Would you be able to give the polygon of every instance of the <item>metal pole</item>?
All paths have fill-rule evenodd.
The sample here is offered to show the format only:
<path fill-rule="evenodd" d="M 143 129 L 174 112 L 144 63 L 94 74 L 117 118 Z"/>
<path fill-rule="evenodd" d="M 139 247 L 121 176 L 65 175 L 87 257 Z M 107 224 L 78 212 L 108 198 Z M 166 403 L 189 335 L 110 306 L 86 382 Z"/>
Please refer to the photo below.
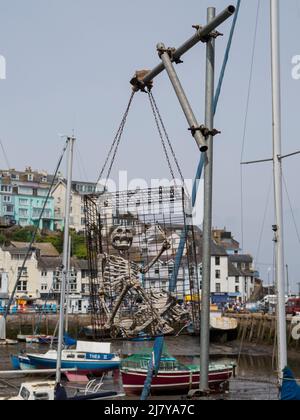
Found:
<path fill-rule="evenodd" d="M 67 274 L 67 284 L 66 303 L 66 311 L 65 328 L 65 332 L 68 333 L 69 327 L 69 310 L 70 294 L 70 290 L 71 270 L 71 237 L 69 234 L 68 251 L 68 255 Z"/>
<path fill-rule="evenodd" d="M 204 212 L 203 235 L 203 275 L 202 288 L 201 311 L 201 353 L 200 357 L 201 369 L 200 392 L 205 392 L 209 390 L 209 358 L 210 336 L 210 310 L 211 288 L 211 252 L 212 212 L 212 199 L 213 177 L 213 137 L 211 135 L 207 142 L 208 146 L 207 157 L 204 170 Z M 214 111 L 213 107 L 214 103 L 215 54 L 215 39 L 211 37 L 207 43 L 206 64 L 206 98 L 205 125 L 209 130 L 213 130 L 214 126 Z M 211 7 L 208 10 L 207 16 L 208 22 L 213 21 L 217 9 Z"/>
<path fill-rule="evenodd" d="M 66 192 L 65 215 L 64 237 L 63 258 L 62 276 L 61 287 L 60 312 L 59 325 L 58 347 L 57 352 L 56 380 L 56 384 L 60 384 L 61 380 L 61 375 L 62 355 L 64 340 L 64 321 L 66 290 L 67 277 L 68 257 L 68 246 L 70 219 L 70 215 L 71 201 L 72 197 L 71 193 L 73 165 L 73 152 L 75 140 L 76 138 L 72 137 L 68 139 L 69 143 L 68 160 L 68 168 L 67 187 Z"/>
<path fill-rule="evenodd" d="M 272 61 L 272 81 L 273 103 L 273 145 L 275 204 L 276 224 L 274 228 L 276 236 L 275 240 L 276 250 L 276 282 L 278 297 L 277 313 L 278 319 L 277 325 L 278 349 L 279 381 L 282 382 L 282 374 L 284 369 L 287 365 L 287 338 L 285 300 L 285 279 L 284 264 L 283 221 L 283 204 L 282 181 L 281 143 L 281 96 L 280 61 L 280 39 L 279 30 L 280 26 L 279 17 L 279 0 L 270 0 L 271 10 L 271 39 Z"/>
<path fill-rule="evenodd" d="M 160 52 L 160 56 L 171 82 L 173 86 L 184 113 L 189 124 L 191 129 L 199 127 L 199 125 L 194 113 L 189 102 L 179 79 L 176 72 L 168 51 L 166 49 L 164 44 L 161 43 L 157 45 L 158 52 Z M 207 145 L 206 140 L 203 134 L 198 130 L 194 130 L 196 131 L 192 131 L 194 137 L 201 152 L 207 151 Z"/>
<path fill-rule="evenodd" d="M 236 9 L 234 5 L 230 5 L 206 26 L 199 29 L 195 35 L 187 41 L 174 52 L 172 61 L 177 62 L 180 60 L 183 55 L 191 49 L 197 44 L 205 39 L 212 32 L 234 14 Z M 151 71 L 146 75 L 142 82 L 145 85 L 149 84 L 153 79 L 163 72 L 165 68 L 163 64 L 160 64 Z"/>

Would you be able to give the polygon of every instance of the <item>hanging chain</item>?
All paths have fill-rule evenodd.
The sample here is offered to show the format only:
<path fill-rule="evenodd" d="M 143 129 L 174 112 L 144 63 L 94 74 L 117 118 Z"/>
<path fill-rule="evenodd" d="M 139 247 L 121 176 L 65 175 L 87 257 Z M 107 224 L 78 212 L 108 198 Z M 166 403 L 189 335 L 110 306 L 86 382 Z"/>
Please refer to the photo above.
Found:
<path fill-rule="evenodd" d="M 159 109 L 155 99 L 152 92 L 150 91 L 149 90 L 149 95 L 150 101 L 154 115 L 160 135 L 166 155 L 169 166 L 171 166 L 165 143 L 163 136 L 161 132 L 161 129 L 162 128 L 163 131 L 166 139 L 174 160 L 175 164 L 183 185 L 185 183 L 182 171 L 173 147 L 169 136 L 164 123 Z M 159 122 L 160 122 L 161 128 L 159 127 Z M 173 180 L 174 178 L 175 180 L 174 175 L 173 175 Z M 173 174 L 173 171 L 171 168 L 172 172 Z"/>
<path fill-rule="evenodd" d="M 149 100 L 152 110 L 155 120 L 160 137 L 164 151 L 169 168 L 171 175 L 172 179 L 175 180 L 175 176 L 168 153 L 165 141 L 161 129 L 153 100 L 153 98 L 151 92 L 147 92 L 148 94 Z"/>
<path fill-rule="evenodd" d="M 106 188 L 108 180 L 110 176 L 117 153 L 124 130 L 128 116 L 133 100 L 135 94 L 134 90 L 130 97 L 130 99 L 123 117 L 120 125 L 113 142 L 106 159 L 103 167 L 96 183 L 96 187 L 102 178 L 109 161 L 112 154 L 113 154 L 111 162 L 106 176 L 105 181 L 104 189 Z"/>

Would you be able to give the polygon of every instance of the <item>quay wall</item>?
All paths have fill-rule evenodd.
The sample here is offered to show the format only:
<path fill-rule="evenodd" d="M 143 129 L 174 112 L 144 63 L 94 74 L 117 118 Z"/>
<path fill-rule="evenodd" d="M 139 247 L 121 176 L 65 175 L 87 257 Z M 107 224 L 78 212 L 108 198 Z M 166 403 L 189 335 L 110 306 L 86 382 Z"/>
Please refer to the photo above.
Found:
<path fill-rule="evenodd" d="M 39 328 L 38 334 L 52 335 L 54 332 L 59 320 L 59 314 L 54 315 L 26 314 L 17 314 L 15 315 L 10 315 L 7 319 L 6 327 L 7 331 L 7 337 L 11 339 L 16 339 L 18 334 L 29 335 L 33 334 L 38 326 Z M 80 337 L 82 333 L 83 328 L 91 325 L 91 315 L 69 315 L 69 332 L 72 336 L 76 337 Z"/>
<path fill-rule="evenodd" d="M 277 320 L 275 316 L 260 314 L 229 314 L 228 316 L 234 318 L 238 320 L 238 340 L 242 342 L 267 345 L 273 345 L 276 339 L 277 333 Z M 287 337 L 288 345 L 290 349 L 300 349 L 300 340 L 295 340 L 293 337 L 292 332 L 295 327 L 292 323 L 292 317 L 287 317 Z"/>

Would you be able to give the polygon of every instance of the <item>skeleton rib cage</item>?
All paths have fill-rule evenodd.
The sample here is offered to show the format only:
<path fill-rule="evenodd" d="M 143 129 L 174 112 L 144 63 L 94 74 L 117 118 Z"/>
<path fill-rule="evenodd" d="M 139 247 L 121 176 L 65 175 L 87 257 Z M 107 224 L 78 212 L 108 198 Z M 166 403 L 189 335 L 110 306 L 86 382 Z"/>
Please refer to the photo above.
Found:
<path fill-rule="evenodd" d="M 175 333 L 190 321 L 198 330 L 199 322 L 199 283 L 200 259 L 197 244 L 198 228 L 193 227 L 190 202 L 182 187 L 162 187 L 154 189 L 130 191 L 85 196 L 86 235 L 90 275 L 90 300 L 93 332 L 96 339 L 110 335 L 136 336 L 141 332 L 151 335 Z M 183 236 L 185 242 L 185 246 L 178 270 L 177 282 L 174 283 L 175 269 L 178 258 L 178 248 Z M 172 283 L 177 284 L 170 290 Z"/>

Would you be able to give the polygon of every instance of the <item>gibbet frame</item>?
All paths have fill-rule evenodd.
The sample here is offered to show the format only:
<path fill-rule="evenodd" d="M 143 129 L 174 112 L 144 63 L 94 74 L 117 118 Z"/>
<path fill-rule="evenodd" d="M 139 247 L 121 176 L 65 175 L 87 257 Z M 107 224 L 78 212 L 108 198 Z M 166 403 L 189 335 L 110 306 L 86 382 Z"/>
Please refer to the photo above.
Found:
<path fill-rule="evenodd" d="M 95 339 L 104 337 L 110 334 L 107 327 L 109 308 L 113 308 L 120 295 L 115 289 L 115 284 L 120 277 L 116 265 L 107 272 L 103 266 L 103 258 L 117 258 L 120 254 L 123 260 L 128 262 L 133 271 L 139 273 L 138 281 L 148 297 L 155 295 L 160 303 L 162 298 L 166 308 L 174 307 L 172 314 L 158 305 L 162 317 L 171 327 L 175 333 L 191 320 L 195 329 L 199 331 L 199 301 L 200 296 L 199 285 L 200 263 L 201 259 L 200 250 L 197 245 L 200 241 L 201 231 L 193 225 L 191 205 L 190 200 L 182 187 L 160 187 L 155 189 L 128 191 L 85 196 L 86 235 L 90 276 L 90 297 L 92 312 L 92 326 Z M 118 308 L 117 318 L 119 325 L 129 322 L 145 310 L 137 295 L 130 290 Z M 172 282 L 176 257 L 183 233 L 186 238 L 184 254 L 178 272 L 175 291 Z M 130 242 L 129 248 L 120 253 L 114 243 L 116 237 L 120 244 L 120 235 L 126 232 Z M 175 306 L 175 300 L 189 317 L 177 317 L 179 306 Z M 145 329 L 149 335 L 154 335 L 154 330 L 146 323 Z M 168 247 L 162 251 L 162 244 L 167 241 Z"/>

